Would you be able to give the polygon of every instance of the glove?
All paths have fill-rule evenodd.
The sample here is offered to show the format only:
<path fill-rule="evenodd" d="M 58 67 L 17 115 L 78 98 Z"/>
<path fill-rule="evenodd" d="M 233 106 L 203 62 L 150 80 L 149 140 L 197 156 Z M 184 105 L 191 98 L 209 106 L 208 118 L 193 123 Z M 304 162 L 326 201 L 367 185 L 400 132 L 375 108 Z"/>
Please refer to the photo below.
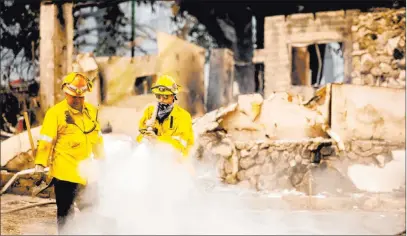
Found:
<path fill-rule="evenodd" d="M 156 140 L 157 136 L 153 131 L 146 131 L 144 134 L 144 136 L 147 140 L 152 141 Z"/>
<path fill-rule="evenodd" d="M 40 165 L 35 165 L 34 171 L 36 172 L 34 173 L 44 173 L 44 166 Z"/>

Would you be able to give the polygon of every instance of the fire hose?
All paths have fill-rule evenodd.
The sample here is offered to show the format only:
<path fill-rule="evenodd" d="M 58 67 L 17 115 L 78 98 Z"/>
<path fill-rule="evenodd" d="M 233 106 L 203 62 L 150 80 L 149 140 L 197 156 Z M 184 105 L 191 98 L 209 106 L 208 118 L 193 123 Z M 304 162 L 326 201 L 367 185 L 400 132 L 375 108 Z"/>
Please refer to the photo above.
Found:
<path fill-rule="evenodd" d="M 54 200 L 50 201 L 43 202 L 30 204 L 20 207 L 4 211 L 1 211 L 1 214 L 5 214 L 19 211 L 35 207 L 47 205 L 52 204 L 56 204 L 56 201 Z"/>
<path fill-rule="evenodd" d="M 16 181 L 18 177 L 23 175 L 30 174 L 35 174 L 35 168 L 30 168 L 32 169 L 28 169 L 17 172 L 5 185 L 1 190 L 0 196 L 1 195 L 6 192 L 11 185 Z M 43 202 L 39 203 L 29 204 L 25 206 L 20 207 L 0 212 L 2 213 L 0 214 L 5 214 L 14 212 L 31 208 L 50 204 L 56 204 L 56 203 L 55 199 L 51 201 Z M 33 194 L 31 195 L 35 196 L 49 187 L 51 182 L 50 183 L 41 185 L 39 186 L 35 186 L 33 189 Z M 44 173 L 49 171 L 48 167 L 44 169 Z"/>
<path fill-rule="evenodd" d="M 30 168 L 32 169 L 28 169 L 17 172 L 5 185 L 2 189 L 0 195 L 1 195 L 5 192 L 6 192 L 8 188 L 12 185 L 17 178 L 18 177 L 22 175 L 30 174 L 34 174 L 35 172 L 35 168 Z M 48 172 L 49 170 L 48 166 L 47 168 L 44 169 L 44 172 Z"/>

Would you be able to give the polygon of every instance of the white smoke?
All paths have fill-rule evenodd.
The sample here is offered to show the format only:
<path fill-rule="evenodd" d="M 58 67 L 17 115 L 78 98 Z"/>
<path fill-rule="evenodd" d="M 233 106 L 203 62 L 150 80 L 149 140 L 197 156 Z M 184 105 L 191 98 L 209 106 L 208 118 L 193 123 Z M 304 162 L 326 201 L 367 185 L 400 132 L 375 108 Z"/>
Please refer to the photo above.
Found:
<path fill-rule="evenodd" d="M 261 206 L 258 211 L 246 204 L 251 201 L 245 201 L 245 195 L 237 196 L 233 191 L 206 191 L 197 177 L 199 171 L 191 172 L 185 164 L 181 164 L 176 161 L 177 153 L 163 146 L 151 146 L 147 144 L 136 145 L 133 141 L 109 135 L 105 137 L 107 156 L 106 161 L 89 163 L 81 169 L 97 186 L 98 191 L 91 187 L 84 195 L 84 199 L 94 197 L 98 200 L 92 208 L 76 213 L 73 219 L 68 222 L 66 229 L 62 234 L 131 234 L 170 234 L 174 235 L 187 234 L 236 234 L 240 235 L 255 234 L 358 234 L 384 234 L 394 231 L 392 224 L 397 218 L 387 217 L 389 228 L 372 231 L 362 225 L 361 219 L 366 220 L 366 215 L 361 212 L 339 212 L 334 214 L 325 212 L 295 211 L 290 211 L 288 206 L 274 206 Z M 372 215 L 369 220 L 373 226 L 381 224 L 384 219 L 376 215 Z M 338 227 L 337 222 L 342 222 L 342 226 Z"/>
<path fill-rule="evenodd" d="M 99 202 L 92 208 L 78 213 L 67 225 L 65 233 L 72 234 L 249 234 L 259 231 L 260 227 L 248 226 L 247 216 L 240 206 L 238 198 L 234 198 L 229 195 L 221 195 L 213 196 L 207 193 L 197 185 L 195 173 L 189 169 L 188 165 L 177 162 L 178 156 L 177 152 L 164 146 L 152 146 L 148 144 L 135 145 L 131 140 L 113 140 L 108 137 L 105 141 L 106 145 L 107 157 L 104 162 L 94 161 L 81 168 L 82 173 L 89 178 L 90 186 L 97 184 L 97 192 L 94 187 L 86 191 L 82 198 L 89 199 L 96 196 Z"/>

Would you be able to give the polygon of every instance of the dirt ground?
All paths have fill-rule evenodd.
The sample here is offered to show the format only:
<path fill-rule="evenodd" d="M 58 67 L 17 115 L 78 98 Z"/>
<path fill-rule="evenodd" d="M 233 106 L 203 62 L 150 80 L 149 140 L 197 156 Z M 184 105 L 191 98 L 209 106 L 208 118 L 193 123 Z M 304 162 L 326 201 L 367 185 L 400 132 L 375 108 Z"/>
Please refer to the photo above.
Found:
<path fill-rule="evenodd" d="M 278 209 L 274 209 L 270 219 L 271 221 L 282 220 L 281 226 L 292 221 L 297 221 L 298 225 L 291 228 L 287 226 L 290 232 L 311 232 L 324 234 L 329 233 L 337 234 L 339 229 L 335 225 L 342 216 L 342 222 L 348 229 L 340 231 L 341 233 L 376 234 L 382 235 L 389 234 L 395 234 L 405 229 L 405 211 L 401 209 L 374 211 L 351 211 L 347 210 L 343 211 L 330 211 L 322 210 L 306 211 L 298 209 L 293 209 L 289 211 L 283 211 Z M 2 213 L 5 211 L 33 203 L 38 203 L 50 200 L 39 198 L 33 198 L 29 196 L 22 196 L 9 194 L 1 195 L 1 235 L 57 235 L 56 218 L 56 205 L 54 204 L 31 208 L 11 213 Z M 302 222 L 305 218 L 306 213 L 308 219 L 314 219 L 310 221 L 319 222 L 320 225 L 310 231 L 305 231 L 300 227 L 304 227 L 308 224 L 303 225 Z M 272 209 L 266 209 L 268 204 L 262 203 L 257 197 L 255 201 L 262 205 L 257 210 L 261 214 L 266 214 Z M 255 221 L 263 221 L 264 217 L 259 218 L 251 218 Z M 280 215 L 274 220 L 275 215 Z"/>
<path fill-rule="evenodd" d="M 33 198 L 29 196 L 21 196 L 9 194 L 1 195 L 1 235 L 57 235 L 56 218 L 56 204 L 51 204 L 27 209 L 15 212 L 2 214 L 5 211 L 30 204 L 43 202 L 49 200 L 38 198 Z"/>

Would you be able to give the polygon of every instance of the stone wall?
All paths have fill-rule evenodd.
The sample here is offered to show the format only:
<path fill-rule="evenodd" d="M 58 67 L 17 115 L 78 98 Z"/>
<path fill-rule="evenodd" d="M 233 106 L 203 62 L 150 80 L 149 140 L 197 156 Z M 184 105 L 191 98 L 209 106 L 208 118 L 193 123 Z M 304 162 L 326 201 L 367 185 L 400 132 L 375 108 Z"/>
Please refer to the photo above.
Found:
<path fill-rule="evenodd" d="M 378 12 L 366 13 L 361 13 L 353 18 L 352 31 L 353 46 L 352 59 L 352 83 L 397 88 L 405 88 L 405 70 L 406 66 L 405 61 L 405 53 L 406 39 L 405 35 L 406 15 L 405 8 L 398 10 L 387 10 Z"/>
<path fill-rule="evenodd" d="M 252 141 L 248 142 L 235 141 L 223 131 L 206 132 L 199 140 L 199 146 L 196 157 L 201 160 L 207 158 L 215 158 L 218 177 L 226 183 L 263 191 L 275 191 L 287 189 L 294 189 L 312 195 L 323 193 L 338 195 L 363 191 L 356 187 L 348 175 L 348 167 L 357 164 L 366 165 L 373 165 L 382 168 L 392 160 L 391 150 L 404 149 L 405 143 L 392 143 L 381 141 L 354 141 L 345 143 L 345 151 L 340 152 L 333 140 L 320 138 L 297 140 Z"/>
<path fill-rule="evenodd" d="M 264 33 L 264 49 L 255 50 L 254 55 L 253 62 L 258 63 L 264 62 L 265 72 L 264 93 L 266 97 L 270 96 L 274 91 L 284 91 L 288 89 L 292 86 L 291 79 L 291 47 L 297 45 L 305 46 L 311 44 L 333 42 L 344 42 L 346 52 L 351 52 L 350 23 L 355 10 L 346 10 L 348 11 L 338 10 L 340 11 L 316 12 L 317 13 L 294 14 L 286 17 L 282 15 L 278 16 L 270 16 L 265 18 Z M 345 77 L 350 77 L 351 70 L 345 64 Z"/>
<path fill-rule="evenodd" d="M 361 12 L 357 10 L 335 11 L 300 14 L 295 14 L 287 16 L 270 16 L 265 18 L 264 33 L 264 48 L 254 51 L 253 63 L 264 63 L 265 71 L 264 93 L 266 98 L 276 91 L 285 91 L 292 86 L 290 73 L 292 65 L 291 51 L 293 46 L 302 46 L 332 42 L 343 42 L 344 68 L 345 83 L 397 87 L 405 87 L 405 8 L 398 10 L 390 9 L 377 10 L 373 12 Z"/>

